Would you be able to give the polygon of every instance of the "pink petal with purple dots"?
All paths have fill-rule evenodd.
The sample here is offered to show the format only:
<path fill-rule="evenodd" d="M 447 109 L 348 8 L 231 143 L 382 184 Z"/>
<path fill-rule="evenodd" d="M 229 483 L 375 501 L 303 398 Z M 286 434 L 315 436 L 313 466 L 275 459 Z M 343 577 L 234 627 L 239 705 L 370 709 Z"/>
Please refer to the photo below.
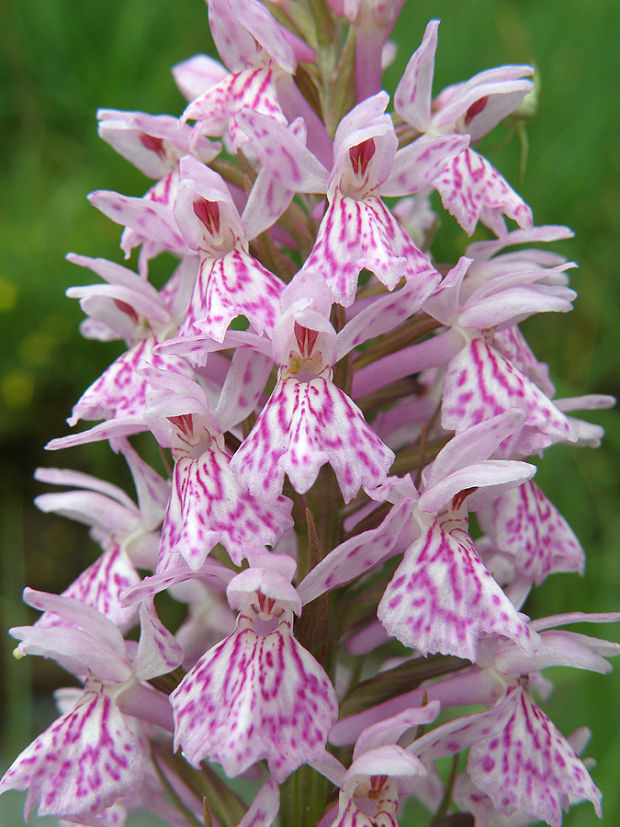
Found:
<path fill-rule="evenodd" d="M 523 228 L 531 227 L 533 222 L 531 210 L 488 161 L 468 147 L 457 156 L 448 161 L 433 183 L 441 196 L 444 207 L 453 215 L 468 235 L 472 234 L 479 220 L 499 236 L 503 235 L 506 231 L 502 215 L 512 218 Z"/>
<path fill-rule="evenodd" d="M 466 135 L 451 134 L 431 137 L 423 135 L 399 150 L 396 154 L 390 175 L 381 188 L 382 195 L 389 196 L 397 196 L 410 195 L 430 186 L 449 160 L 459 154 L 468 146 L 469 140 Z"/>
<path fill-rule="evenodd" d="M 75 706 L 55 722 L 21 753 L 0 782 L 0 794 L 8 789 L 27 789 L 25 818 L 38 803 L 38 816 L 53 815 L 79 820 L 80 816 L 91 817 L 113 804 L 119 798 L 141 784 L 148 753 L 148 745 L 141 722 L 121 714 L 111 693 L 98 682 L 89 681 Z"/>
<path fill-rule="evenodd" d="M 553 397 L 555 393 L 555 388 L 549 377 L 549 368 L 546 363 L 538 361 L 530 348 L 518 326 L 514 325 L 494 332 L 493 344 L 499 353 L 523 373 L 549 397 Z"/>
<path fill-rule="evenodd" d="M 341 195 L 337 192 L 322 221 L 313 249 L 303 269 L 315 270 L 322 276 L 337 302 L 346 306 L 352 305 L 357 287 L 357 277 L 363 268 L 369 269 L 390 290 L 394 289 L 402 278 L 436 284 L 436 271 L 427 258 L 415 245 L 380 198 L 373 195 L 360 200 Z"/>
<path fill-rule="evenodd" d="M 541 490 L 530 480 L 503 494 L 493 503 L 478 513 L 481 526 L 495 541 L 499 549 L 512 555 L 517 570 L 538 586 L 552 572 L 562 571 L 583 573 L 585 557 L 582 547 L 566 521 Z"/>
<path fill-rule="evenodd" d="M 190 366 L 183 358 L 170 354 L 161 354 L 153 350 L 157 341 L 150 335 L 121 356 L 87 389 L 73 409 L 69 424 L 74 425 L 81 419 L 111 419 L 143 416 L 145 411 L 148 379 L 138 372 L 145 367 L 153 367 L 168 373 L 180 374 L 186 376 L 192 373 Z"/>
<path fill-rule="evenodd" d="M 517 810 L 527 813 L 534 819 L 542 819 L 553 827 L 560 827 L 563 809 L 567 809 L 571 801 L 587 799 L 591 801 L 599 818 L 601 817 L 601 793 L 594 784 L 585 766 L 568 742 L 526 692 L 519 688 L 510 691 L 516 696 L 516 705 L 512 715 L 501 731 L 480 740 L 472 746 L 468 762 L 468 770 L 474 784 L 491 798 L 496 809 L 508 816 Z"/>
<path fill-rule="evenodd" d="M 238 775 L 263 758 L 267 759 L 272 778 L 280 784 L 296 768 L 323 753 L 327 734 L 337 716 L 337 700 L 331 683 L 320 665 L 294 638 L 288 623 L 274 619 L 277 628 L 262 634 L 256 631 L 251 620 L 241 615 L 235 632 L 203 656 L 170 696 L 175 718 L 175 748 L 182 747 L 185 757 L 196 767 L 204 758 L 220 763 L 229 777 Z"/>
<path fill-rule="evenodd" d="M 182 663 L 183 657 L 183 650 L 172 634 L 157 617 L 152 599 L 143 601 L 139 606 L 140 622 L 140 635 L 138 647 L 132 666 L 134 672 L 138 680 L 146 681 L 152 678 L 172 671 Z"/>
<path fill-rule="evenodd" d="M 98 610 L 122 630 L 126 630 L 133 625 L 136 615 L 135 607 L 123 607 L 120 596 L 124 591 L 140 582 L 139 575 L 120 545 L 113 543 L 96 561 L 77 577 L 69 587 L 62 592 L 62 597 L 70 597 Z M 45 612 L 34 624 L 41 627 L 70 625 L 70 621 L 66 621 L 53 612 Z"/>
<path fill-rule="evenodd" d="M 405 552 L 404 558 L 379 603 L 378 616 L 389 633 L 406 645 L 416 649 L 423 655 L 432 652 L 456 655 L 476 661 L 478 639 L 484 635 L 500 635 L 510 638 L 521 647 L 529 649 L 535 636 L 529 630 L 526 617 L 517 611 L 481 561 L 473 541 L 466 532 L 459 529 L 449 533 L 443 530 L 436 519 L 430 529 Z"/>
<path fill-rule="evenodd" d="M 277 71 L 273 66 L 248 68 L 230 75 L 191 103 L 186 109 L 183 115 L 183 119 L 193 119 L 197 122 L 195 128 L 201 134 L 212 136 L 230 136 L 231 147 L 234 152 L 248 146 L 249 139 L 237 121 L 237 115 L 243 110 L 248 108 L 272 118 L 285 126 L 287 122 L 279 104 L 276 87 Z"/>
<path fill-rule="evenodd" d="M 195 459 L 183 457 L 176 461 L 170 499 L 163 526 L 158 572 L 167 570 L 173 554 L 180 553 L 193 570 L 198 570 L 215 544 L 222 543 L 235 563 L 239 565 L 250 549 L 274 543 L 293 524 L 290 516 L 291 502 L 282 496 L 265 505 L 241 487 L 230 467 L 230 457 L 217 447 L 213 446 Z"/>
<path fill-rule="evenodd" d="M 479 712 L 454 719 L 435 728 L 414 741 L 409 749 L 424 761 L 429 762 L 461 751 L 485 738 L 493 737 L 497 732 L 501 732 L 504 725 L 513 713 L 518 699 L 510 692 L 491 708 Z M 484 677 L 488 685 L 488 676 Z M 463 694 L 457 704 L 462 700 Z"/>
<path fill-rule="evenodd" d="M 508 457 L 539 452 L 552 443 L 561 440 L 574 441 L 571 424 L 568 419 L 538 387 L 482 338 L 472 340 L 448 365 L 443 384 L 442 427 L 460 432 L 468 427 L 513 408 L 522 411 L 526 417 L 524 425 L 502 443 L 496 455 Z"/>
<path fill-rule="evenodd" d="M 240 125 L 252 143 L 252 147 L 264 168 L 267 168 L 283 187 L 295 192 L 314 193 L 325 193 L 327 189 L 328 173 L 324 166 L 306 146 L 303 134 L 297 134 L 284 124 L 250 109 L 240 111 L 238 119 Z"/>
<path fill-rule="evenodd" d="M 88 201 L 113 221 L 127 228 L 123 236 L 121 246 L 128 257 L 133 247 L 145 243 L 150 245 L 148 258 L 152 258 L 156 254 L 165 250 L 184 254 L 188 251 L 183 238 L 177 227 L 172 209 L 176 195 L 177 175 L 175 171 L 159 181 L 142 198 L 125 196 L 111 191 L 95 191 L 88 196 Z"/>
<path fill-rule="evenodd" d="M 185 319 L 179 331 L 179 336 L 184 337 L 200 332 L 222 342 L 231 320 L 244 314 L 259 335 L 272 332 L 279 310 L 279 300 L 284 284 L 279 278 L 269 271 L 241 247 L 236 247 L 222 258 L 204 258 L 201 262 L 199 274 Z"/>
<path fill-rule="evenodd" d="M 304 493 L 313 485 L 322 465 L 331 463 L 346 503 L 356 494 L 361 486 L 372 488 L 384 481 L 394 455 L 379 439 L 365 421 L 359 408 L 333 383 L 320 376 L 307 382 L 300 382 L 292 378 L 280 382 L 256 422 L 251 432 L 230 462 L 241 483 L 247 484 L 253 494 L 273 500 L 280 494 L 286 473 L 297 492 Z"/>

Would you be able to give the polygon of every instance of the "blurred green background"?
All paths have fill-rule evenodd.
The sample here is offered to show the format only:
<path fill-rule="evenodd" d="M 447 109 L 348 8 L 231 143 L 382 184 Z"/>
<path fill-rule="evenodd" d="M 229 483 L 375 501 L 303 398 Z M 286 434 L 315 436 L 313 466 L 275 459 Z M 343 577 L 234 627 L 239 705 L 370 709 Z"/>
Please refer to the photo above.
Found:
<path fill-rule="evenodd" d="M 149 183 L 96 137 L 95 112 L 99 106 L 179 115 L 185 105 L 168 72 L 174 63 L 212 47 L 202 0 L 92 0 L 87 4 L 69 0 L 22 0 L 4 5 L 0 101 L 2 151 L 0 173 L 2 254 L 0 268 L 0 391 L 1 487 L 0 627 L 32 622 L 19 597 L 24 584 L 59 592 L 97 553 L 81 526 L 40 514 L 32 505 L 32 497 L 41 490 L 31 479 L 36 465 L 70 466 L 128 483 L 122 463 L 101 445 L 46 456 L 42 445 L 68 430 L 64 420 L 81 391 L 119 354 L 119 345 L 84 342 L 76 332 L 82 314 L 77 303 L 62 296 L 67 286 L 91 282 L 88 274 L 63 260 L 67 251 L 120 260 L 119 229 L 86 203 L 85 194 L 97 187 L 141 195 Z M 539 112 L 528 128 L 530 148 L 524 179 L 519 183 L 519 145 L 516 139 L 503 149 L 486 153 L 534 209 L 536 223 L 566 223 L 576 231 L 576 239 L 554 247 L 581 264 L 571 279 L 580 296 L 572 315 L 534 319 L 524 328 L 538 357 L 549 362 L 559 396 L 589 393 L 620 394 L 620 285 L 618 279 L 620 208 L 620 4 L 615 0 L 548 2 L 513 0 L 478 3 L 455 0 L 408 0 L 393 37 L 399 44 L 398 59 L 385 78 L 392 93 L 407 60 L 420 41 L 428 18 L 442 17 L 434 91 L 486 68 L 506 62 L 534 62 L 541 77 Z M 547 452 L 537 480 L 570 521 L 589 555 L 585 578 L 559 574 L 535 593 L 527 608 L 533 616 L 571 610 L 612 610 L 620 608 L 619 504 L 620 416 L 615 410 L 585 416 L 605 426 L 608 437 L 599 451 L 557 446 Z M 620 679 L 559 669 L 547 671 L 557 688 L 545 708 L 564 734 L 586 723 L 594 732 L 587 752 L 598 759 L 593 776 L 603 791 L 605 824 L 620 824 Z M 0 761 L 4 766 L 52 717 L 51 702 L 39 699 L 64 680 L 60 671 L 34 658 L 15 663 L 11 639 L 0 646 L 2 731 Z M 449 218 L 440 231 L 440 251 L 453 259 L 465 245 Z M 0 824 L 21 825 L 16 793 L 0 798 Z M 564 824 L 585 827 L 598 823 L 589 805 L 582 805 L 566 816 Z M 584 627 L 584 631 L 620 640 L 618 628 Z"/>

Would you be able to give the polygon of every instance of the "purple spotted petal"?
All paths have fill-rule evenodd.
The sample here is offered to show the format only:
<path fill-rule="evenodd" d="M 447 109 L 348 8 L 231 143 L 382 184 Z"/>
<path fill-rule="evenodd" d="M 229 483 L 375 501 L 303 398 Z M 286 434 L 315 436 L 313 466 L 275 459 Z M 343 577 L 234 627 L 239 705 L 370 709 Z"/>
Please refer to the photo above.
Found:
<path fill-rule="evenodd" d="M 291 191 L 309 193 L 325 193 L 327 189 L 328 173 L 321 163 L 306 146 L 302 136 L 296 134 L 284 124 L 258 113 L 254 110 L 246 109 L 239 114 L 239 122 L 252 143 L 252 147 L 263 166 L 269 170 L 282 186 Z"/>
<path fill-rule="evenodd" d="M 444 207 L 454 216 L 468 235 L 472 234 L 479 219 L 499 236 L 506 232 L 502 214 L 513 219 L 523 228 L 531 227 L 533 222 L 531 210 L 487 160 L 472 150 L 468 148 L 448 162 L 433 183 L 441 196 Z"/>
<path fill-rule="evenodd" d="M 243 109 L 248 108 L 272 118 L 282 124 L 288 123 L 279 105 L 275 81 L 277 74 L 271 66 L 267 68 L 248 68 L 230 75 L 188 105 L 183 115 L 184 119 L 195 119 L 200 132 L 212 136 L 224 136 L 229 133 L 234 152 L 248 143 L 248 137 L 237 122 L 237 116 Z"/>
<path fill-rule="evenodd" d="M 374 793 L 370 803 L 364 802 L 366 808 L 371 810 L 370 816 L 357 807 L 353 799 L 346 798 L 341 802 L 336 819 L 330 823 L 330 827 L 400 827 L 396 818 L 396 811 L 399 803 L 395 795 L 389 798 L 384 792 L 383 796 L 379 793 L 379 798 Z"/>
<path fill-rule="evenodd" d="M 80 420 L 109 419 L 144 416 L 148 383 L 147 378 L 138 372 L 142 367 L 151 366 L 160 370 L 185 375 L 191 375 L 191 368 L 183 358 L 170 354 L 161 354 L 154 351 L 155 339 L 150 335 L 122 355 L 87 389 L 73 409 L 69 424 L 74 425 Z"/>
<path fill-rule="evenodd" d="M 140 415 L 144 410 L 146 395 L 146 382 L 135 373 L 145 357 L 151 355 L 152 340 L 144 339 L 117 359 L 84 393 L 73 409 L 69 424 L 73 426 L 81 419 L 93 420 L 114 418 L 120 415 Z"/>
<path fill-rule="evenodd" d="M 319 664 L 294 638 L 288 625 L 283 621 L 272 631 L 264 636 L 258 635 L 248 618 L 240 616 L 236 631 L 202 657 L 170 697 L 175 719 L 175 748 L 182 747 L 184 755 L 194 765 L 207 758 L 221 764 L 229 777 L 239 775 L 257 761 L 266 757 L 272 778 L 280 783 L 295 769 L 323 752 L 327 735 L 337 716 L 337 700 L 329 679 Z"/>
<path fill-rule="evenodd" d="M 503 635 L 522 647 L 530 649 L 533 637 L 527 625 L 527 618 L 517 611 L 481 561 L 475 546 L 468 534 L 459 529 L 448 534 L 435 520 L 430 530 L 411 546 L 387 588 L 378 607 L 378 616 L 390 634 L 425 655 L 430 651 L 456 655 L 476 661 L 478 639 L 485 634 Z"/>
<path fill-rule="evenodd" d="M 143 198 L 125 196 L 111 191 L 95 191 L 88 196 L 89 202 L 113 221 L 127 228 L 121 243 L 122 248 L 128 256 L 134 247 L 144 243 L 150 245 L 148 259 L 165 250 L 184 254 L 188 252 L 187 247 L 174 219 L 173 209 L 178 177 L 176 171 L 154 185 Z"/>
<path fill-rule="evenodd" d="M 199 274 L 185 319 L 179 331 L 179 336 L 187 336 L 198 331 L 214 338 L 219 342 L 223 340 L 229 324 L 236 316 L 245 315 L 259 334 L 266 332 L 271 333 L 279 310 L 279 300 L 284 283 L 240 247 L 236 247 L 220 259 L 204 258 L 201 262 Z"/>
<path fill-rule="evenodd" d="M 472 746 L 468 763 L 468 770 L 474 784 L 491 798 L 496 809 L 508 816 L 517 810 L 527 813 L 534 819 L 542 819 L 553 827 L 560 827 L 562 818 L 561 809 L 567 809 L 570 801 L 587 799 L 593 803 L 597 816 L 601 817 L 601 793 L 594 784 L 582 761 L 550 720 L 523 689 L 513 689 L 517 701 L 513 714 L 500 732 L 479 741 Z"/>
<path fill-rule="evenodd" d="M 540 451 L 552 443 L 561 440 L 574 441 L 571 425 L 568 419 L 538 387 L 482 338 L 472 340 L 449 364 L 443 381 L 442 426 L 449 430 L 461 431 L 512 408 L 522 411 L 526 417 L 524 426 L 503 442 L 498 451 L 499 456 L 526 455 Z"/>
<path fill-rule="evenodd" d="M 8 789 L 28 789 L 25 810 L 26 819 L 33 807 L 38 805 L 38 815 L 55 815 L 79 820 L 80 816 L 88 818 L 113 804 L 117 799 L 141 784 L 148 753 L 148 746 L 141 723 L 135 719 L 122 715 L 106 688 L 94 681 L 87 685 L 73 709 L 62 716 L 21 753 L 0 782 L 0 794 Z"/>
<path fill-rule="evenodd" d="M 413 753 L 419 756 L 426 762 L 454 754 L 476 743 L 501 731 L 505 723 L 513 714 L 517 701 L 513 693 L 508 693 L 494 706 L 486 710 L 452 720 L 435 728 L 414 741 L 410 748 Z M 459 687 L 460 691 L 456 706 L 462 702 L 463 692 L 467 694 L 467 680 L 464 687 Z M 482 703 L 494 703 L 489 699 L 485 699 Z M 485 681 L 488 686 L 488 679 L 485 675 Z"/>
<path fill-rule="evenodd" d="M 397 152 L 390 175 L 381 188 L 382 195 L 389 196 L 399 196 L 412 194 L 430 186 L 449 160 L 460 153 L 468 146 L 469 138 L 464 135 L 450 134 L 431 137 L 423 135 Z"/>
<path fill-rule="evenodd" d="M 99 610 L 122 630 L 126 630 L 133 625 L 136 615 L 135 607 L 124 607 L 119 596 L 127 589 L 140 583 L 140 578 L 133 565 L 119 544 L 113 543 L 96 561 L 77 577 L 69 587 L 62 592 L 62 597 L 70 597 Z M 71 625 L 71 621 L 66 621 L 54 612 L 45 612 L 34 624 L 41 627 Z"/>
<path fill-rule="evenodd" d="M 320 376 L 306 383 L 290 378 L 279 383 L 248 436 L 231 461 L 231 468 L 255 495 L 275 499 L 281 491 L 286 473 L 297 492 L 304 493 L 314 484 L 321 466 L 328 462 L 334 470 L 346 502 L 356 494 L 361 486 L 372 488 L 384 481 L 394 455 L 379 439 L 365 421 L 359 408 L 336 385 Z"/>
<path fill-rule="evenodd" d="M 530 480 L 503 494 L 495 502 L 477 514 L 483 530 L 494 539 L 499 549 L 513 555 L 517 570 L 539 586 L 549 573 L 558 571 L 583 573 L 585 559 L 583 549 L 567 522 L 540 489 Z"/>
<path fill-rule="evenodd" d="M 315 270 L 322 276 L 337 302 L 349 306 L 354 301 L 358 274 L 364 268 L 371 270 L 380 281 L 391 291 L 402 278 L 423 281 L 432 279 L 434 287 L 436 272 L 427 258 L 415 245 L 380 198 L 371 195 L 361 200 L 336 194 L 321 223 L 313 249 L 303 269 Z"/>
<path fill-rule="evenodd" d="M 185 457 L 176 462 L 170 499 L 163 526 L 158 572 L 166 570 L 174 554 L 179 552 L 193 570 L 198 570 L 215 544 L 219 542 L 223 544 L 234 562 L 239 565 L 249 550 L 273 543 L 292 525 L 290 501 L 281 496 L 265 505 L 240 486 L 229 464 L 231 458 L 217 447 L 212 447 L 195 460 Z"/>
<path fill-rule="evenodd" d="M 183 657 L 183 650 L 174 637 L 162 623 L 156 614 L 152 599 L 143 601 L 140 605 L 140 636 L 138 648 L 132 667 L 137 678 L 145 681 L 149 679 L 172 671 L 181 664 Z"/>
<path fill-rule="evenodd" d="M 495 331 L 493 339 L 494 346 L 499 352 L 503 356 L 530 379 L 549 397 L 553 397 L 555 393 L 555 388 L 549 377 L 549 369 L 547 364 L 537 360 L 517 324 L 503 329 Z"/>

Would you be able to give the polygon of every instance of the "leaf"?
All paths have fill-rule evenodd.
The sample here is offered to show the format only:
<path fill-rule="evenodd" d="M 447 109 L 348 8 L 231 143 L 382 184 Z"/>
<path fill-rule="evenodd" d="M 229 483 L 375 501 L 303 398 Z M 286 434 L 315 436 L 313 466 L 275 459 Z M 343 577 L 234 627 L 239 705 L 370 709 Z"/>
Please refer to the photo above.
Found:
<path fill-rule="evenodd" d="M 362 682 L 349 692 L 340 705 L 340 717 L 344 718 L 362 711 L 420 686 L 424 681 L 460 670 L 471 665 L 469 661 L 456 657 L 436 654 L 417 658 L 380 673 L 369 679 Z"/>

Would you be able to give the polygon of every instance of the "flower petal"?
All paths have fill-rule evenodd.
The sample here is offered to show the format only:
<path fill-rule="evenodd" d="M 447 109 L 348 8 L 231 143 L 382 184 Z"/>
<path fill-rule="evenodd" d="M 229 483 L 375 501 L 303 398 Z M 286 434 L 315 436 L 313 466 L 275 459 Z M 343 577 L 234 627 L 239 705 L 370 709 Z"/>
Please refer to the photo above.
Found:
<path fill-rule="evenodd" d="M 468 770 L 474 784 L 491 798 L 496 809 L 508 815 L 519 809 L 534 818 L 544 820 L 553 827 L 561 827 L 561 809 L 568 809 L 569 801 L 587 799 L 593 803 L 597 816 L 601 817 L 601 795 L 583 764 L 567 741 L 523 689 L 516 689 L 517 703 L 513 713 L 500 732 L 477 741 L 472 747 L 468 763 Z"/>
<path fill-rule="evenodd" d="M 199 274 L 192 296 L 187 314 L 179 332 L 180 336 L 190 335 L 197 330 L 222 342 L 231 320 L 240 315 L 245 315 L 259 334 L 271 333 L 279 310 L 279 301 L 284 283 L 240 247 L 236 247 L 220 259 L 204 258 L 201 262 Z"/>
<path fill-rule="evenodd" d="M 289 378 L 279 383 L 248 436 L 231 461 L 231 467 L 242 483 L 246 483 L 253 494 L 274 499 L 280 493 L 286 472 L 296 491 L 304 494 L 314 483 L 321 466 L 328 462 L 332 465 L 346 502 L 355 495 L 361 486 L 372 488 L 384 481 L 394 455 L 378 438 L 365 421 L 359 408 L 333 383 L 319 377 L 305 383 Z"/>
<path fill-rule="evenodd" d="M 273 544 L 293 524 L 290 516 L 291 502 L 282 496 L 265 505 L 240 486 L 229 464 L 229 456 L 214 446 L 195 460 L 186 457 L 178 460 L 175 466 L 171 495 L 163 526 L 158 573 L 166 570 L 173 555 L 179 552 L 194 571 L 200 568 L 213 546 L 220 541 L 234 561 L 238 566 L 250 550 Z"/>
<path fill-rule="evenodd" d="M 95 608 L 108 618 L 123 631 L 133 625 L 136 614 L 134 607 L 123 607 L 120 596 L 124 591 L 140 582 L 139 575 L 120 545 L 113 543 L 96 561 L 77 577 L 69 587 L 63 591 L 61 596 L 73 598 L 84 604 Z M 55 613 L 46 611 L 34 624 L 41 627 L 71 625 L 71 621 L 66 621 Z"/>
<path fill-rule="evenodd" d="M 251 628 L 251 621 L 241 615 L 237 631 L 207 653 L 185 677 L 170 697 L 175 717 L 175 747 L 182 746 L 185 757 L 196 766 L 205 758 L 221 763 L 228 776 L 237 776 L 261 758 L 267 758 L 272 779 L 280 783 L 298 766 L 323 753 L 326 737 L 337 716 L 337 699 L 327 675 L 310 654 L 296 641 L 286 623 L 282 623 L 272 632 L 262 637 Z"/>
<path fill-rule="evenodd" d="M 402 278 L 422 281 L 428 279 L 435 287 L 436 271 L 428 259 L 415 245 L 380 198 L 371 195 L 359 201 L 337 192 L 321 223 L 313 249 L 303 269 L 317 270 L 322 276 L 337 302 L 346 306 L 351 305 L 354 300 L 358 274 L 365 268 L 372 271 L 379 280 L 390 290 L 394 289 Z"/>
<path fill-rule="evenodd" d="M 526 481 L 518 487 L 503 494 L 493 503 L 478 513 L 481 526 L 486 533 L 492 536 L 499 548 L 513 556 L 516 569 L 537 585 L 541 584 L 549 573 L 561 571 L 582 573 L 585 562 L 584 552 L 578 540 L 566 521 L 541 490 L 532 481 Z"/>
<path fill-rule="evenodd" d="M 443 381 L 442 426 L 449 430 L 461 431 L 512 408 L 522 411 L 526 416 L 524 426 L 503 442 L 498 450 L 497 455 L 509 458 L 515 454 L 525 455 L 542 450 L 552 443 L 561 440 L 574 441 L 571 425 L 568 419 L 538 387 L 483 339 L 473 339 L 449 364 Z"/>
<path fill-rule="evenodd" d="M 526 617 L 517 611 L 481 561 L 473 542 L 467 533 L 459 529 L 450 533 L 443 531 L 436 520 L 431 529 L 410 547 L 379 603 L 378 616 L 388 631 L 406 645 L 416 649 L 425 655 L 429 652 L 439 652 L 476 660 L 478 639 L 485 634 L 501 635 L 511 639 L 523 648 L 530 649 L 535 636 L 529 630 Z"/>
<path fill-rule="evenodd" d="M 135 719 L 122 715 L 113 699 L 95 684 L 95 688 L 87 687 L 71 711 L 62 716 L 21 753 L 0 782 L 0 794 L 8 789 L 27 789 L 25 816 L 38 803 L 38 816 L 53 815 L 76 819 L 80 816 L 91 817 L 111 805 L 119 798 L 141 784 L 148 753 L 148 748 L 142 725 Z"/>
<path fill-rule="evenodd" d="M 486 159 L 468 147 L 458 155 L 447 162 L 442 171 L 433 182 L 441 196 L 444 207 L 453 215 L 468 235 L 472 234 L 479 219 L 499 236 L 506 232 L 502 214 L 513 219 L 523 228 L 531 227 L 533 222 L 532 212 L 528 206 Z"/>

